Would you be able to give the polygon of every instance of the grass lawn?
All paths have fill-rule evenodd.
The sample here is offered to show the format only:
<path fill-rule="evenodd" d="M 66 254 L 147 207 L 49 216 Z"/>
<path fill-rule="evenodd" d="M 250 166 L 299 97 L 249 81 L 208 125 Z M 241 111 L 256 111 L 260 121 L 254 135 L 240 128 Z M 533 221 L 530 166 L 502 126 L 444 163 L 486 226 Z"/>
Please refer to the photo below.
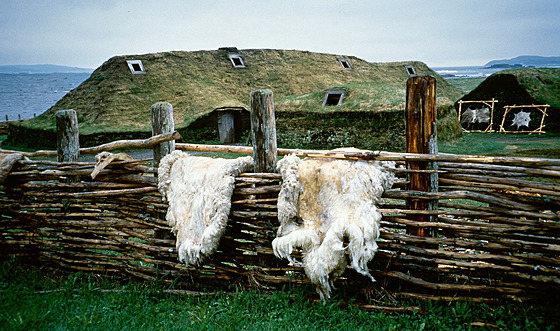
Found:
<path fill-rule="evenodd" d="M 447 82 L 448 82 L 455 87 L 465 94 L 469 93 L 470 92 L 486 79 L 486 77 L 471 77 L 473 78 L 468 78 L 448 79 Z"/>
<path fill-rule="evenodd" d="M 454 140 L 438 142 L 438 150 L 442 153 L 477 155 L 494 155 L 526 157 L 560 158 L 560 133 L 556 132 L 552 132 L 539 135 L 490 133 L 465 133 L 459 138 Z"/>
<path fill-rule="evenodd" d="M 466 302 L 447 303 L 431 302 L 403 302 L 404 305 L 419 306 L 423 311 L 410 313 L 392 314 L 379 311 L 368 312 L 345 306 L 334 298 L 325 305 L 308 300 L 317 296 L 308 287 L 279 292 L 272 295 L 254 292 L 227 293 L 196 296 L 165 293 L 164 287 L 150 283 L 125 282 L 82 273 L 65 274 L 48 272 L 35 268 L 23 268 L 14 259 L 0 264 L 0 329 L 5 330 L 74 330 L 78 329 L 97 330 L 265 330 L 473 330 L 488 329 L 521 330 L 559 330 L 560 324 L 559 305 L 535 306 L 516 304 L 507 304 L 496 306 Z"/>

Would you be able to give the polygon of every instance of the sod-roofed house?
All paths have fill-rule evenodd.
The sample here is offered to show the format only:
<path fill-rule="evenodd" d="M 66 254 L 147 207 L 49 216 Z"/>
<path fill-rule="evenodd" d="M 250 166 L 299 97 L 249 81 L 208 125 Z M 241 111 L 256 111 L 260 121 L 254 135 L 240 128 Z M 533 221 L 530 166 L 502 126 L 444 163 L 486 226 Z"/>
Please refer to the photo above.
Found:
<path fill-rule="evenodd" d="M 477 87 L 458 101 L 455 105 L 460 113 L 461 126 L 465 129 L 471 131 L 502 132 L 541 132 L 560 129 L 560 68 L 524 68 L 500 71 L 488 77 Z"/>
<path fill-rule="evenodd" d="M 406 81 L 411 74 L 434 76 L 438 78 L 438 108 L 440 112 L 440 129 L 451 135 L 457 132 L 456 116 L 450 110 L 453 104 L 462 94 L 421 62 L 371 63 L 352 56 L 317 53 L 304 51 L 259 49 L 241 50 L 231 47 L 216 50 L 187 52 L 180 51 L 139 55 L 115 56 L 96 69 L 88 79 L 39 117 L 12 125 L 9 140 L 15 141 L 17 137 L 26 137 L 35 147 L 38 141 L 50 146 L 54 146 L 55 112 L 64 109 L 75 109 L 78 115 L 82 147 L 110 140 L 130 138 L 145 138 L 151 135 L 150 106 L 157 102 L 166 101 L 173 105 L 175 126 L 183 137 L 183 142 L 248 143 L 249 94 L 253 90 L 266 88 L 274 92 L 279 146 L 319 146 L 324 147 L 351 146 L 374 149 L 399 149 L 403 144 L 405 93 Z"/>

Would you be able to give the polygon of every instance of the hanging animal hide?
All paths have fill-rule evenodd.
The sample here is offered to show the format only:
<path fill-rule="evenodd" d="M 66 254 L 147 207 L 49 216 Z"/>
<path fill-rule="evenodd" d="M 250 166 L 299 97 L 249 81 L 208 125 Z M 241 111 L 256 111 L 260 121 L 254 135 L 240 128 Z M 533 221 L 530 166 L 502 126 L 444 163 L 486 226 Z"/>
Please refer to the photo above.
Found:
<path fill-rule="evenodd" d="M 484 108 L 478 109 L 474 109 L 468 108 L 464 111 L 461 117 L 461 124 L 468 125 L 468 124 L 485 123 L 489 123 L 490 121 L 490 109 L 486 107 Z"/>
<path fill-rule="evenodd" d="M 28 160 L 28 158 L 23 156 L 24 155 L 20 154 L 15 153 L 11 154 L 0 153 L 0 185 L 4 184 L 5 181 L 7 177 L 16 163 L 21 160 Z"/>
<path fill-rule="evenodd" d="M 358 272 L 375 281 L 368 269 L 367 263 L 372 260 L 377 249 L 376 240 L 379 236 L 379 224 L 382 214 L 377 211 L 376 204 L 385 190 L 391 188 L 395 175 L 387 169 L 396 167 L 394 162 L 378 162 L 309 158 L 301 160 L 294 155 L 289 155 L 278 162 L 277 168 L 282 175 L 283 183 L 278 199 L 278 214 L 280 225 L 277 235 L 272 244 L 276 257 L 287 259 L 296 265 L 302 265 L 309 279 L 315 284 L 323 302 L 330 297 L 332 282 L 345 271 L 347 265 L 346 252 L 349 254 L 350 266 Z M 296 261 L 291 255 L 294 248 L 300 248 L 303 253 L 303 263 Z"/>
<path fill-rule="evenodd" d="M 115 154 L 105 151 L 100 153 L 95 156 L 96 164 L 90 176 L 94 180 L 98 174 L 110 164 L 113 162 L 124 161 L 133 161 L 134 159 L 128 155 L 124 153 L 119 153 Z"/>
<path fill-rule="evenodd" d="M 163 197 L 169 204 L 166 219 L 176 237 L 176 246 L 180 261 L 189 265 L 199 265 L 202 260 L 216 251 L 221 237 L 225 230 L 231 206 L 231 198 L 235 184 L 235 177 L 243 172 L 252 171 L 254 162 L 251 156 L 232 159 L 197 157 L 179 151 L 175 151 L 162 158 L 158 171 L 158 187 Z"/>

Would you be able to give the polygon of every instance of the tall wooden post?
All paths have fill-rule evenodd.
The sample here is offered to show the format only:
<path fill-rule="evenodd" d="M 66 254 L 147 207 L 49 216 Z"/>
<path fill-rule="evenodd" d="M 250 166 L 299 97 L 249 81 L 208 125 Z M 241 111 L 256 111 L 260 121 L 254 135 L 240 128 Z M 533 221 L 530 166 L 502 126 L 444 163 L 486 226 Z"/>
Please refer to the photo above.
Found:
<path fill-rule="evenodd" d="M 79 142 L 79 132 L 77 114 L 75 110 L 70 109 L 68 110 L 61 110 L 55 113 L 57 134 L 57 150 L 58 162 L 73 162 L 79 160 L 79 151 L 80 147 Z"/>
<path fill-rule="evenodd" d="M 255 165 L 254 172 L 275 172 L 277 157 L 277 147 L 273 93 L 271 90 L 265 89 L 252 91 L 250 95 L 250 106 L 251 108 L 250 117 L 252 133 L 253 150 L 253 154 Z"/>
<path fill-rule="evenodd" d="M 437 115 L 436 98 L 436 80 L 434 77 L 427 76 L 423 77 L 410 77 L 407 82 L 406 107 L 405 113 L 406 119 L 406 141 L 408 153 L 433 154 L 437 154 L 437 134 L 436 119 Z M 438 192 L 438 175 L 435 171 L 430 173 L 424 172 L 409 173 L 409 189 L 419 191 L 434 192 Z M 409 199 L 409 205 L 410 209 L 417 210 L 432 210 L 437 209 L 438 204 L 437 200 L 429 201 L 417 199 Z M 437 162 L 408 162 L 408 168 L 412 170 L 437 170 Z M 427 233 L 424 228 L 413 228 L 408 229 L 409 234 L 425 237 Z M 436 216 L 415 215 L 414 219 L 420 222 L 433 221 Z"/>
<path fill-rule="evenodd" d="M 156 135 L 164 133 L 173 132 L 174 130 L 173 108 L 171 104 L 167 102 L 158 102 L 151 106 L 152 128 L 152 135 Z M 164 156 L 174 151 L 175 149 L 175 142 L 173 139 L 172 141 L 161 143 L 154 146 L 153 149 L 154 167 L 158 167 L 161 160 Z M 171 237 L 171 231 L 160 229 L 154 228 L 154 237 L 158 239 L 165 239 Z M 165 214 L 157 212 L 155 212 L 154 216 L 159 219 L 165 219 Z M 157 252 L 156 256 L 161 258 Z M 161 270 L 165 268 L 160 265 Z"/>
<path fill-rule="evenodd" d="M 173 108 L 171 104 L 167 102 L 159 102 L 151 106 L 152 124 L 152 135 L 156 135 L 164 133 L 172 132 L 175 130 L 173 116 Z M 154 161 L 154 166 L 158 167 L 161 159 L 166 155 L 174 151 L 175 149 L 175 140 L 158 144 L 153 147 Z"/>

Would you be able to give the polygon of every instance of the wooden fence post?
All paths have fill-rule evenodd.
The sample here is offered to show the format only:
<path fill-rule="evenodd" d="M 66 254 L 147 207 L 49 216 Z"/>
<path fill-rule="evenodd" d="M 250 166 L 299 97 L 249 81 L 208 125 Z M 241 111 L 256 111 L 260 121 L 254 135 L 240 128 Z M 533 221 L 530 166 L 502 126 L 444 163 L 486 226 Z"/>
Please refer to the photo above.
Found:
<path fill-rule="evenodd" d="M 151 106 L 152 124 L 152 135 L 156 135 L 164 133 L 173 132 L 174 130 L 173 108 L 171 104 L 167 102 L 158 102 Z M 153 146 L 153 151 L 154 167 L 158 167 L 161 160 L 164 156 L 174 151 L 175 149 L 175 142 L 173 139 L 172 141 L 161 143 Z M 155 227 L 154 232 L 154 237 L 158 239 L 163 239 L 170 238 L 171 234 L 170 230 L 156 229 Z M 157 218 L 165 220 L 165 214 L 157 212 L 153 215 Z M 159 251 L 155 256 L 161 258 Z M 160 266 L 161 269 L 165 269 L 164 266 Z"/>
<path fill-rule="evenodd" d="M 152 135 L 156 135 L 164 133 L 172 132 L 174 131 L 173 108 L 171 104 L 167 102 L 159 102 L 151 106 L 152 124 Z M 175 140 L 158 144 L 153 147 L 154 165 L 157 168 L 161 159 L 166 155 L 174 151 L 175 149 Z"/>
<path fill-rule="evenodd" d="M 253 154 L 255 165 L 255 173 L 262 173 L 267 172 L 272 173 L 276 171 L 277 151 L 277 146 L 274 109 L 273 92 L 267 89 L 262 90 L 255 90 L 250 93 L 250 105 L 251 109 L 250 116 L 252 134 Z"/>
<path fill-rule="evenodd" d="M 410 77 L 407 82 L 406 105 L 405 115 L 406 117 L 406 137 L 407 153 L 432 154 L 437 154 L 437 134 L 436 119 L 437 115 L 436 98 L 436 78 L 428 76 L 422 77 Z M 438 192 L 438 175 L 435 171 L 431 173 L 421 172 L 409 174 L 409 190 L 432 192 Z M 410 209 L 417 210 L 433 210 L 438 208 L 438 200 L 427 201 L 416 199 L 409 199 L 409 205 Z M 437 162 L 408 162 L 408 168 L 412 170 L 438 170 Z M 427 233 L 424 228 L 412 228 L 407 229 L 409 233 L 418 236 L 425 237 Z M 416 215 L 412 218 L 419 222 L 432 221 L 438 216 Z"/>
<path fill-rule="evenodd" d="M 75 110 L 70 109 L 68 110 L 61 110 L 55 113 L 57 134 L 57 150 L 58 162 L 76 162 L 79 158 L 79 132 L 77 114 Z"/>

